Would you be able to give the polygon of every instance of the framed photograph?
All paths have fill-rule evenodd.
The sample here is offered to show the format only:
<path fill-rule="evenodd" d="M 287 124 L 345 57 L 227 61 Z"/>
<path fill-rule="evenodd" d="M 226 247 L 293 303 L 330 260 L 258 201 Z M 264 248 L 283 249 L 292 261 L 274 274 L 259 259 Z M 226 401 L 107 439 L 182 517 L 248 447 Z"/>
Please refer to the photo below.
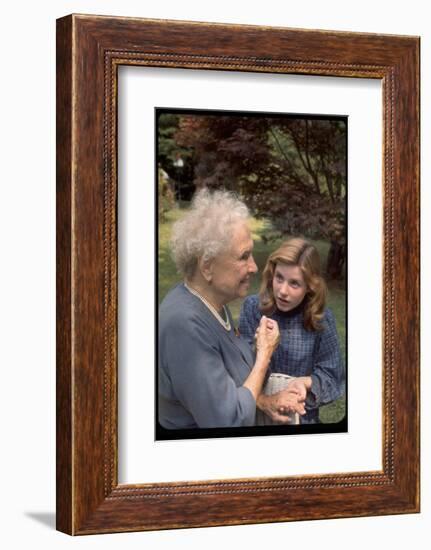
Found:
<path fill-rule="evenodd" d="M 71 15 L 57 20 L 57 529 L 71 535 L 419 512 L 419 38 L 413 37 L 92 16 Z M 271 253 L 294 236 L 303 239 L 318 251 L 336 329 L 341 369 L 336 393 L 306 411 L 316 421 L 291 424 L 221 421 L 205 413 L 194 425 L 183 412 L 181 397 L 164 408 L 168 393 L 166 380 L 160 381 L 162 322 L 159 307 L 174 286 L 205 308 L 204 296 L 178 274 L 172 259 L 171 238 L 173 227 L 195 207 L 192 199 L 201 190 L 233 192 L 248 208 L 254 256 L 247 260 L 255 281 L 222 318 L 239 342 L 247 337 L 243 317 L 247 295 L 260 296 L 260 279 Z M 176 340 L 177 366 L 187 368 L 181 350 L 187 341 Z M 295 307 L 303 308 L 309 299 L 302 295 Z M 192 396 L 201 394 L 186 380 Z M 287 364 L 296 365 L 289 354 Z"/>

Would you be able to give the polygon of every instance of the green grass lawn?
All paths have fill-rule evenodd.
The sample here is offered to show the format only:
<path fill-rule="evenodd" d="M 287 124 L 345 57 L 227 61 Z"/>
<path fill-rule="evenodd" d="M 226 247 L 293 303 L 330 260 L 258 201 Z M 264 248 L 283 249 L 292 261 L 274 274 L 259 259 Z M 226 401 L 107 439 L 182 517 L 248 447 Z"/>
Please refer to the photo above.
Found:
<path fill-rule="evenodd" d="M 172 224 L 183 215 L 184 210 L 177 208 L 167 212 L 164 222 L 159 224 L 159 249 L 158 254 L 159 270 L 158 293 L 159 303 L 163 300 L 169 289 L 182 279 L 177 272 L 169 250 L 169 242 Z M 251 294 L 257 293 L 260 285 L 260 276 L 269 254 L 281 244 L 282 239 L 265 243 L 261 236 L 271 229 L 270 222 L 253 218 L 250 225 L 252 232 L 254 243 L 253 255 L 259 271 L 252 281 L 249 292 Z M 328 305 L 332 310 L 336 319 L 341 351 L 345 363 L 345 345 L 346 341 L 345 320 L 346 294 L 344 281 L 329 281 L 328 286 L 329 292 Z M 338 400 L 320 408 L 320 415 L 321 421 L 327 423 L 340 421 L 344 417 L 345 411 L 345 398 L 343 397 Z M 324 241 L 311 241 L 317 248 L 321 257 L 322 266 L 326 266 L 326 259 L 329 248 L 329 243 Z M 242 300 L 242 298 L 230 303 L 229 308 L 236 324 L 238 321 Z"/>

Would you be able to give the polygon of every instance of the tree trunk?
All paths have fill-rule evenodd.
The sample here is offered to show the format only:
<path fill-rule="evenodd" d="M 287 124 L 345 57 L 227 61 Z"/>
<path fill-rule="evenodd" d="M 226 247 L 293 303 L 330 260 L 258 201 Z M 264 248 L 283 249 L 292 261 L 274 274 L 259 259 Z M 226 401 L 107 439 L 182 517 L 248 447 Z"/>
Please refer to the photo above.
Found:
<path fill-rule="evenodd" d="M 330 248 L 328 253 L 326 271 L 326 275 L 328 279 L 343 279 L 343 271 L 346 259 L 346 247 L 344 243 L 339 241 L 331 240 Z"/>

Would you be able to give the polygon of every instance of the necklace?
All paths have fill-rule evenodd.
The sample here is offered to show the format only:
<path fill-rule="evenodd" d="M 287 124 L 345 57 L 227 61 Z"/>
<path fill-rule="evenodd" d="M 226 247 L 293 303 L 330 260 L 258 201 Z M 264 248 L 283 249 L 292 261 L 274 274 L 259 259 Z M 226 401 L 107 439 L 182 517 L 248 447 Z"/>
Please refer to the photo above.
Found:
<path fill-rule="evenodd" d="M 211 312 L 219 322 L 227 331 L 231 331 L 231 326 L 228 314 L 225 306 L 223 306 L 224 315 L 227 320 L 226 322 L 213 306 L 199 293 L 195 290 L 184 283 L 185 288 L 191 293 L 201 300 L 204 304 Z"/>

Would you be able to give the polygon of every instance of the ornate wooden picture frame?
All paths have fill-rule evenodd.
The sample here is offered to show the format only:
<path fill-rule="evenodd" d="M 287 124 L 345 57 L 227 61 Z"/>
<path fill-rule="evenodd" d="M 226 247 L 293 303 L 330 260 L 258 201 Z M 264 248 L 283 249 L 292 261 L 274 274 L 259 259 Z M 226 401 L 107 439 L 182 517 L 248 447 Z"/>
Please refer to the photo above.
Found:
<path fill-rule="evenodd" d="M 57 529 L 70 534 L 83 534 L 389 514 L 419 512 L 419 38 L 413 37 L 107 17 L 71 15 L 57 21 Z M 120 65 L 308 75 L 380 79 L 383 91 L 383 320 L 382 471 L 250 479 L 147 483 L 130 485 L 118 484 L 117 287 L 117 99 L 118 69 Z"/>

